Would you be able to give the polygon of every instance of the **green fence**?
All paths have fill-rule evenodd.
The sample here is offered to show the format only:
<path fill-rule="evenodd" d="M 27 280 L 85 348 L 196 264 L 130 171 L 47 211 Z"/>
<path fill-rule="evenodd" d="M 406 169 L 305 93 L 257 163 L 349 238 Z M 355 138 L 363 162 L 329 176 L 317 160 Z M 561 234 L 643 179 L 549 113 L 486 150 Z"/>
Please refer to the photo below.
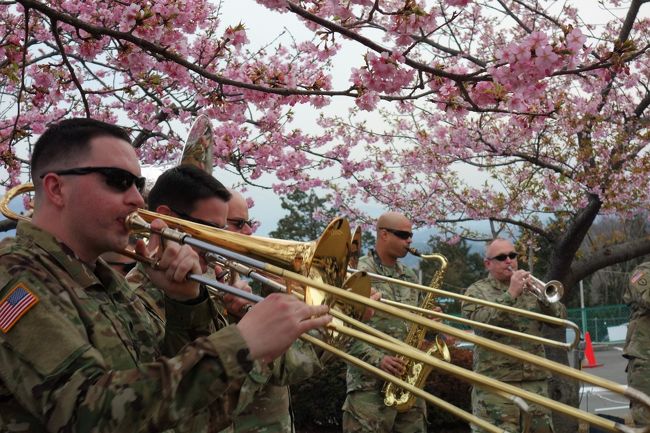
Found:
<path fill-rule="evenodd" d="M 584 315 L 581 308 L 568 309 L 568 318 L 579 326 L 583 332 L 588 331 L 593 342 L 610 342 L 608 328 L 628 323 L 630 311 L 627 305 L 623 304 L 584 308 Z M 624 337 L 620 338 L 616 338 L 615 341 L 622 341 Z"/>

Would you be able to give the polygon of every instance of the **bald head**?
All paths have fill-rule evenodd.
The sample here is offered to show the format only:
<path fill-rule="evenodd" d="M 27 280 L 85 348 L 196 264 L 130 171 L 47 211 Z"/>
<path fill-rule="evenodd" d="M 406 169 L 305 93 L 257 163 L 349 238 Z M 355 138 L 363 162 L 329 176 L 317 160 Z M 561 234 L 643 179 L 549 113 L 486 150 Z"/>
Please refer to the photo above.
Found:
<path fill-rule="evenodd" d="M 484 260 L 484 265 L 493 278 L 504 283 L 509 283 L 511 277 L 514 271 L 518 269 L 517 255 L 515 247 L 511 241 L 503 238 L 496 238 L 487 245 L 486 250 L 486 254 Z"/>
<path fill-rule="evenodd" d="M 409 231 L 412 224 L 408 218 L 402 214 L 397 212 L 386 212 L 378 218 L 376 227 L 377 229 L 384 228 L 394 228 L 398 226 L 409 225 Z"/>
<path fill-rule="evenodd" d="M 407 253 L 412 240 L 412 223 L 407 217 L 400 213 L 396 212 L 388 212 L 381 215 L 377 221 L 377 233 L 376 250 L 383 264 L 389 266 L 394 266 L 398 258 L 404 257 Z"/>
<path fill-rule="evenodd" d="M 227 230 L 248 235 L 252 234 L 252 228 L 249 223 L 249 217 L 248 204 L 246 198 L 240 193 L 234 190 L 230 190 L 231 196 L 230 200 L 228 202 Z"/>

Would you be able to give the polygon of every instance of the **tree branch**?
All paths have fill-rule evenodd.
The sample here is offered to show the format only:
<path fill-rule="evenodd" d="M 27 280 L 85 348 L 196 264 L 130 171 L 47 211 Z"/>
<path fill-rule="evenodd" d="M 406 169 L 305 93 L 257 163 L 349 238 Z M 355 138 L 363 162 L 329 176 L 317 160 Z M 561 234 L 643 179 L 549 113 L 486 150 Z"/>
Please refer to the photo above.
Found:
<path fill-rule="evenodd" d="M 64 63 L 70 72 L 71 78 L 78 90 L 80 94 L 84 107 L 86 117 L 90 118 L 91 116 L 89 105 L 84 91 L 82 86 L 78 79 L 74 70 L 68 59 L 66 54 L 65 49 L 61 41 L 59 32 L 56 25 L 57 21 L 53 18 L 50 19 L 51 25 L 51 30 Z"/>
<path fill-rule="evenodd" d="M 606 246 L 591 254 L 584 260 L 576 261 L 572 267 L 572 271 L 570 277 L 573 284 L 601 269 L 615 264 L 623 262 L 645 255 L 650 254 L 650 235 L 646 237 L 611 246 Z"/>

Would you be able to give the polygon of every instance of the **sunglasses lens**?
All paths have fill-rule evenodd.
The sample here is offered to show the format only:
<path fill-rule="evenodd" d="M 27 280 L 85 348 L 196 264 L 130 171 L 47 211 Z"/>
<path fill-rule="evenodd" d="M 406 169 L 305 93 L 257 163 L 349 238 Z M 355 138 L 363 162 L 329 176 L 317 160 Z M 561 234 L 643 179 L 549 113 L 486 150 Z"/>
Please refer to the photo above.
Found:
<path fill-rule="evenodd" d="M 116 189 L 119 191 L 123 192 L 129 189 L 133 183 L 135 177 L 129 173 L 125 171 L 119 170 L 107 170 L 103 173 L 106 180 L 107 185 Z"/>
<path fill-rule="evenodd" d="M 397 231 L 396 230 L 395 235 L 404 240 L 406 240 L 412 237 L 412 233 L 411 232 L 403 231 Z"/>
<path fill-rule="evenodd" d="M 504 261 L 509 258 L 509 259 L 513 260 L 517 258 L 519 253 L 513 252 L 506 254 L 500 254 L 494 257 L 493 258 L 499 261 Z"/>
<path fill-rule="evenodd" d="M 107 169 L 101 173 L 105 176 L 107 185 L 121 192 L 127 191 L 134 183 L 141 194 L 145 185 L 145 178 L 135 176 L 131 173 L 125 170 L 115 168 L 113 169 Z"/>

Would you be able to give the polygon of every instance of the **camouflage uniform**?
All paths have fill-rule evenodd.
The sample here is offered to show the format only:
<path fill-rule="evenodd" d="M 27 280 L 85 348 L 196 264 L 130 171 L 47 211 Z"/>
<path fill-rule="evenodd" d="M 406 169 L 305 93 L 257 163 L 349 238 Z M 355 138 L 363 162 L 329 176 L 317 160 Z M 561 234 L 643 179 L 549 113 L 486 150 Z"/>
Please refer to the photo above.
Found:
<path fill-rule="evenodd" d="M 310 377 L 323 367 L 311 344 L 296 340 L 284 355 L 269 364 L 254 362 L 253 368 L 246 377 L 241 387 L 224 396 L 217 409 L 221 412 L 232 412 L 232 424 L 220 433 L 290 433 L 294 431 L 290 408 L 290 401 L 288 385 L 297 383 Z M 150 283 L 141 266 L 139 264 L 126 278 L 141 298 L 156 311 L 163 323 L 165 319 L 164 293 Z M 226 309 L 217 298 L 212 298 L 211 308 L 215 326 L 219 329 L 227 325 L 227 319 L 220 313 Z M 200 417 L 194 417 L 188 432 L 194 433 L 214 430 L 214 425 L 207 420 L 204 412 Z"/>
<path fill-rule="evenodd" d="M 0 431 L 36 433 L 50 431 L 114 432 L 159 431 L 169 429 L 215 402 L 230 388 L 238 388 L 252 366 L 244 340 L 234 326 L 192 341 L 192 334 L 203 334 L 210 323 L 206 300 L 193 305 L 168 300 L 165 307 L 173 318 L 164 325 L 155 314 L 142 303 L 119 275 L 100 259 L 94 270 L 76 258 L 72 252 L 48 233 L 28 223 L 19 222 L 16 243 L 0 252 L 0 306 L 20 286 L 39 300 L 7 329 L 0 333 Z"/>
<path fill-rule="evenodd" d="M 473 371 L 544 396 L 548 396 L 548 381 L 550 374 L 545 370 L 482 347 L 474 346 Z M 509 285 L 495 280 L 491 275 L 471 285 L 466 291 L 465 295 L 525 310 L 544 313 L 552 316 L 566 318 L 566 310 L 561 302 L 545 305 L 529 292 L 525 292 L 515 299 L 508 293 Z M 520 422 L 522 418 L 518 407 L 510 401 L 498 396 L 486 389 L 474 387 L 472 391 L 472 408 L 475 415 L 509 431 L 520 431 Z M 463 303 L 462 312 L 464 317 L 475 321 L 510 329 L 532 335 L 541 335 L 542 323 L 538 321 L 496 309 L 471 303 Z M 545 357 L 545 351 L 543 345 L 499 334 L 476 329 L 476 334 L 511 347 L 517 348 L 534 355 Z M 545 408 L 531 404 L 531 433 L 542 433 L 553 432 L 553 426 L 550 412 Z M 472 425 L 473 432 L 482 432 L 482 430 Z"/>
<path fill-rule="evenodd" d="M 650 262 L 645 262 L 638 266 L 633 272 L 630 282 L 623 295 L 624 302 L 630 306 L 631 314 L 623 355 L 628 359 L 627 373 L 629 386 L 650 395 L 650 268 Z M 644 406 L 633 401 L 630 405 L 635 423 L 637 427 L 650 425 L 650 411 Z"/>
<path fill-rule="evenodd" d="M 265 365 L 256 362 L 254 367 L 247 377 L 241 389 L 239 400 L 233 415 L 233 425 L 226 432 L 237 433 L 291 433 L 295 431 L 291 414 L 289 389 L 287 385 L 298 383 L 307 379 L 321 370 L 323 366 L 311 344 L 298 340 L 291 347 L 283 356 L 277 359 L 271 364 Z"/>
<path fill-rule="evenodd" d="M 347 370 L 347 397 L 343 406 L 343 431 L 347 433 L 369 432 L 380 433 L 388 432 L 411 433 L 426 432 L 426 405 L 422 399 L 416 399 L 415 405 L 408 412 L 398 413 L 396 409 L 385 405 L 382 391 L 383 381 L 357 367 L 348 365 Z M 398 262 L 393 268 L 382 265 L 376 251 L 372 250 L 359 260 L 359 270 L 366 271 L 411 282 L 418 282 L 415 272 Z M 381 293 L 383 298 L 412 305 L 419 306 L 421 299 L 421 292 L 401 285 L 382 282 L 373 282 L 373 287 Z M 406 339 L 409 329 L 409 324 L 402 320 L 376 311 L 374 316 L 368 321 L 369 325 L 402 341 Z M 384 355 L 395 355 L 361 341 L 355 341 L 347 352 L 378 368 Z"/>

